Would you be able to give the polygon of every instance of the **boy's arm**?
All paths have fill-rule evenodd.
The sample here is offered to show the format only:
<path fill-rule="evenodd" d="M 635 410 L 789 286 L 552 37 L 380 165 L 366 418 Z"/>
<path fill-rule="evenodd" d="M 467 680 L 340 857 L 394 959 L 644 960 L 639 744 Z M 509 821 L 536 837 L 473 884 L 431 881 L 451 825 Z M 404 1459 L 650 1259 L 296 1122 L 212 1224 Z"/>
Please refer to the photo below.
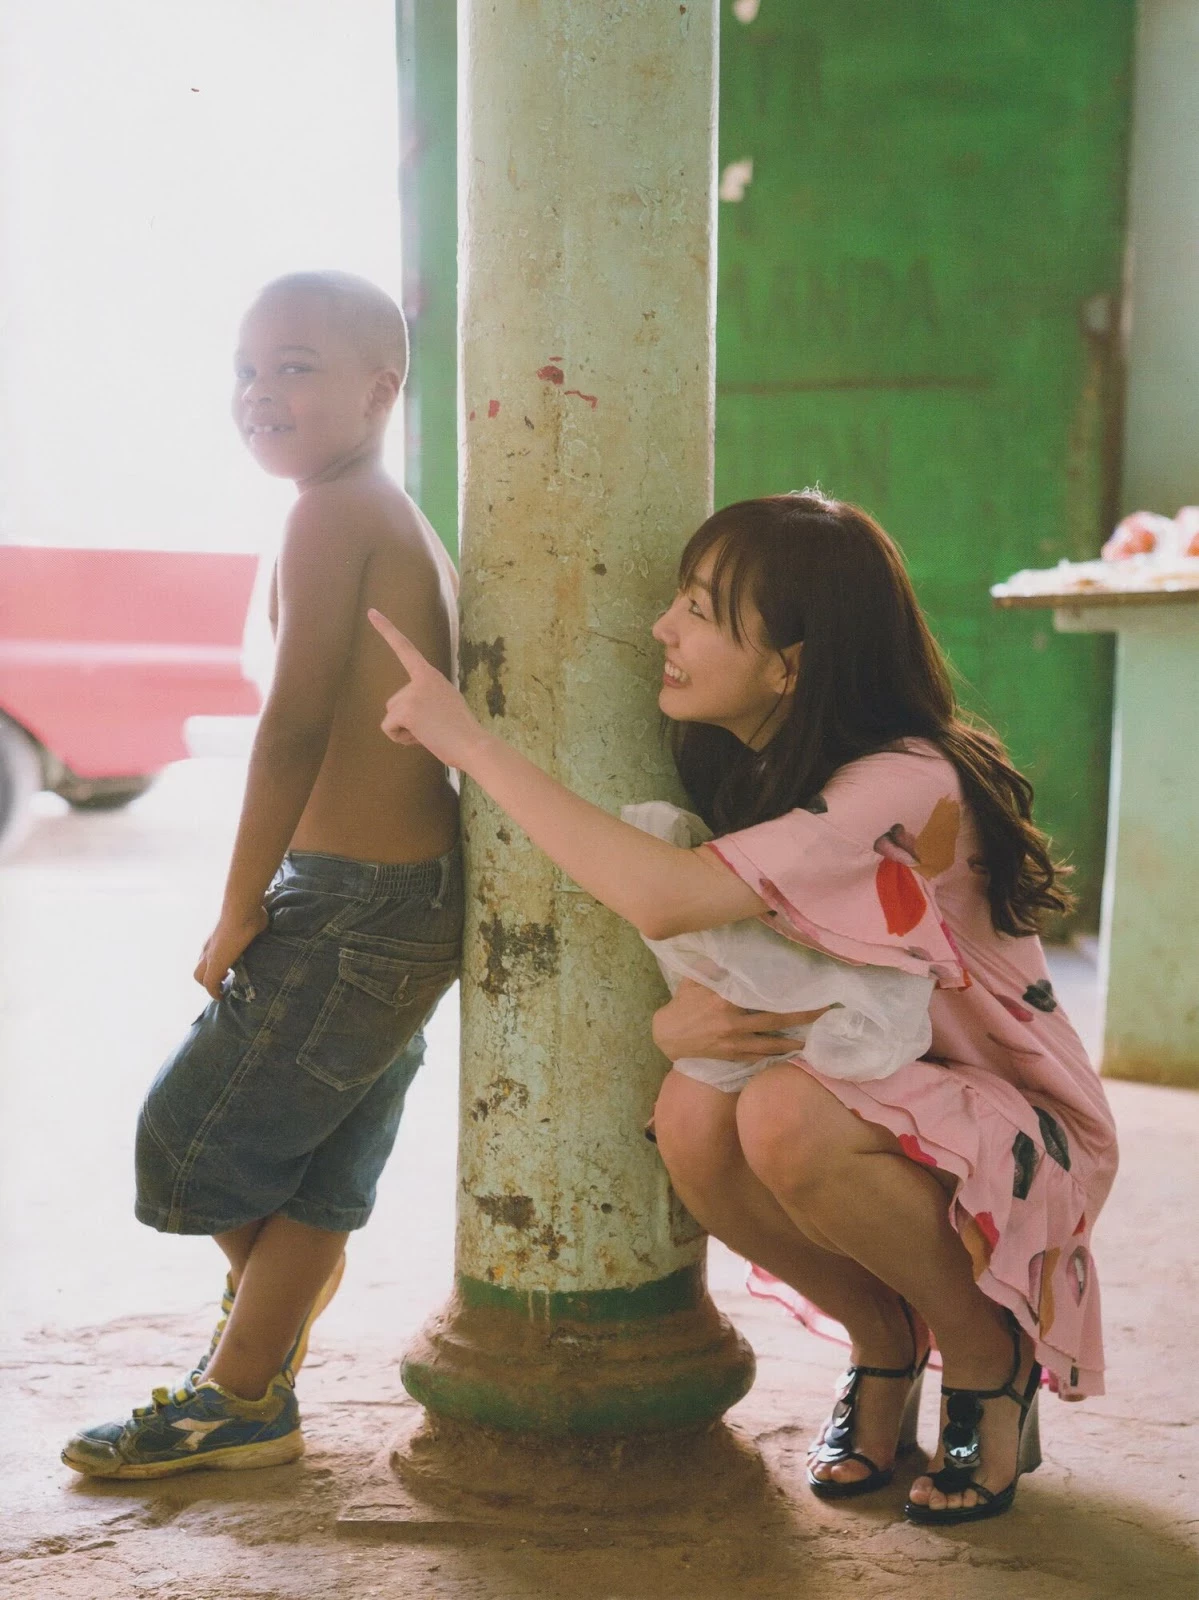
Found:
<path fill-rule="evenodd" d="M 262 899 L 289 845 L 322 764 L 356 626 L 367 543 L 336 484 L 308 491 L 295 506 L 288 522 L 277 568 L 278 613 L 275 672 L 254 742 L 241 813 L 218 925 L 204 946 L 194 977 L 215 999 L 228 970 L 267 922 Z"/>

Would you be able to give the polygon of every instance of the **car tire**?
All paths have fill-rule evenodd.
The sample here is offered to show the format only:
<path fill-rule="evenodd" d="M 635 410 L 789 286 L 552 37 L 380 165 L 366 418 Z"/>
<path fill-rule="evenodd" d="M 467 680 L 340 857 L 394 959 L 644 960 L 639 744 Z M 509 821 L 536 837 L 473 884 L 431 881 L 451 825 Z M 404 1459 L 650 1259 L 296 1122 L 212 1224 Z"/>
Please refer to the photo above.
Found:
<path fill-rule="evenodd" d="M 139 776 L 87 779 L 68 774 L 54 789 L 73 809 L 87 811 L 102 811 L 115 810 L 127 805 L 147 791 L 155 780 L 155 774 Z"/>
<path fill-rule="evenodd" d="M 32 820 L 32 800 L 43 786 L 43 771 L 41 751 L 36 743 L 14 722 L 0 714 L 0 857 L 13 853 L 25 838 Z"/>

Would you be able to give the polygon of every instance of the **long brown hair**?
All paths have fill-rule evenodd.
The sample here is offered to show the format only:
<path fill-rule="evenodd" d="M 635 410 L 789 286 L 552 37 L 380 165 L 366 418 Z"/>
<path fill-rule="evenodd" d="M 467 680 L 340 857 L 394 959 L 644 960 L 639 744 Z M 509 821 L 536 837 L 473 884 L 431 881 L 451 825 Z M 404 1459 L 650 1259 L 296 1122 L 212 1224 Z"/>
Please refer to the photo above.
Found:
<path fill-rule="evenodd" d="M 675 723 L 670 738 L 681 781 L 707 823 L 719 834 L 771 819 L 811 801 L 841 766 L 912 737 L 934 744 L 955 766 L 980 839 L 979 866 L 986 871 L 992 923 L 1002 933 L 1019 936 L 1037 932 L 1045 913 L 1065 913 L 1073 904 L 1043 835 L 1031 821 L 1033 786 L 1010 762 L 996 734 L 959 711 L 945 660 L 924 619 L 898 549 L 878 523 L 857 506 L 807 491 L 739 502 L 716 512 L 689 540 L 680 560 L 680 584 L 688 586 L 705 555 L 715 552 L 710 582 L 716 621 L 740 643 L 745 640 L 747 600 L 760 615 L 769 649 L 803 645 L 794 698 L 784 722 L 762 751 L 751 750 L 725 729 L 702 723 Z"/>

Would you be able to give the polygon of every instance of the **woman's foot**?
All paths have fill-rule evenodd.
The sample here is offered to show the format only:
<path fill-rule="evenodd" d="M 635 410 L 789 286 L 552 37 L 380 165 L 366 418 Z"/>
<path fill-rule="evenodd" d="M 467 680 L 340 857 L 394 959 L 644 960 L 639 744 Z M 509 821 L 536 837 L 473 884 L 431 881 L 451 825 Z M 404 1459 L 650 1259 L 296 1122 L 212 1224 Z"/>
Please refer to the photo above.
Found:
<path fill-rule="evenodd" d="M 901 1426 L 913 1383 L 926 1361 L 930 1343 L 927 1327 L 914 1311 L 905 1316 L 905 1308 L 898 1301 L 877 1330 L 852 1345 L 851 1368 L 878 1368 L 897 1373 L 896 1377 L 876 1377 L 862 1371 L 857 1378 L 852 1399 L 852 1439 L 848 1444 L 854 1455 L 867 1459 L 821 1460 L 818 1453 L 837 1427 L 836 1412 L 827 1420 L 809 1449 L 809 1475 L 816 1484 L 851 1485 L 879 1475 L 889 1477 L 899 1450 Z M 900 1381 L 902 1373 L 912 1373 L 908 1382 Z"/>
<path fill-rule="evenodd" d="M 988 1340 L 987 1348 L 954 1361 L 945 1352 L 944 1389 L 997 1390 L 1007 1385 L 1019 1395 L 1025 1395 L 1034 1364 L 1034 1347 L 1029 1336 L 1019 1331 L 1019 1359 L 1013 1374 L 1013 1331 L 997 1322 L 995 1341 Z M 1004 1393 L 981 1401 L 980 1463 L 971 1473 L 972 1480 L 992 1495 L 1002 1495 L 1016 1480 L 1022 1413 L 1020 1405 Z M 909 1504 L 935 1513 L 972 1510 L 986 1503 L 988 1497 L 971 1489 L 946 1493 L 936 1487 L 932 1477 L 945 1466 L 944 1432 L 947 1421 L 947 1401 L 942 1397 L 938 1447 L 927 1472 L 914 1480 L 909 1495 Z"/>

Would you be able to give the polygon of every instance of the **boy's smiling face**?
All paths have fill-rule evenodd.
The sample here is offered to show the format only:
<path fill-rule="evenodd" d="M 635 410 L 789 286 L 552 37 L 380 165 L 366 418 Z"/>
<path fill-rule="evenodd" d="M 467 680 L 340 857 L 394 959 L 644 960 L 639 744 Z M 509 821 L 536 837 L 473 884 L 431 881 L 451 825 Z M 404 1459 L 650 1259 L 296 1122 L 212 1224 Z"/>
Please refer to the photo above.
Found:
<path fill-rule="evenodd" d="M 319 292 L 292 290 L 264 294 L 251 308 L 243 322 L 235 362 L 233 419 L 257 463 L 271 474 L 292 479 L 302 485 L 331 476 L 377 451 L 401 378 L 393 369 L 372 367 L 345 330 L 339 326 L 329 297 Z"/>

